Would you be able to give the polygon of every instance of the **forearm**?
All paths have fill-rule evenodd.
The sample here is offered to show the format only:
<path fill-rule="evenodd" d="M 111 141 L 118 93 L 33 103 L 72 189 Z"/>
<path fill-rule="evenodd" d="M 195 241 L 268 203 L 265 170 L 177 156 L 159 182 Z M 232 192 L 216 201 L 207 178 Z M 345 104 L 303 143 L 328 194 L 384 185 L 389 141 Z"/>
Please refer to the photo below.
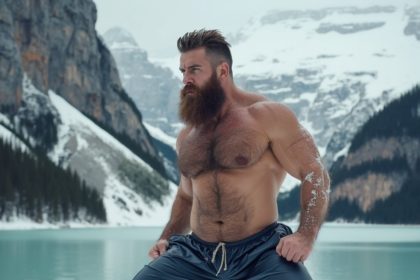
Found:
<path fill-rule="evenodd" d="M 330 182 L 328 174 L 325 169 L 321 168 L 309 172 L 302 181 L 301 192 L 301 206 L 300 225 L 297 231 L 315 240 L 319 230 L 325 218 L 327 212 L 329 199 L 329 194 Z"/>
<path fill-rule="evenodd" d="M 163 231 L 159 239 L 168 239 L 171 235 L 176 234 L 187 234 L 190 230 L 190 217 L 191 213 L 192 201 L 190 198 L 179 194 L 180 190 L 179 190 L 172 207 L 170 219 Z"/>

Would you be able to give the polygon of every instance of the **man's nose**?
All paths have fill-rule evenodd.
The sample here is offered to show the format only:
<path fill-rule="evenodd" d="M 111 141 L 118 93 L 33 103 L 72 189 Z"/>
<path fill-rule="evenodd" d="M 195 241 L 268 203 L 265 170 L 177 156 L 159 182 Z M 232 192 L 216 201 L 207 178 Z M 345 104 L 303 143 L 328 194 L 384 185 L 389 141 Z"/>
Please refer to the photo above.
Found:
<path fill-rule="evenodd" d="M 186 74 L 184 74 L 183 79 L 183 84 L 185 85 L 189 83 L 191 83 L 192 85 L 193 81 L 190 75 Z"/>

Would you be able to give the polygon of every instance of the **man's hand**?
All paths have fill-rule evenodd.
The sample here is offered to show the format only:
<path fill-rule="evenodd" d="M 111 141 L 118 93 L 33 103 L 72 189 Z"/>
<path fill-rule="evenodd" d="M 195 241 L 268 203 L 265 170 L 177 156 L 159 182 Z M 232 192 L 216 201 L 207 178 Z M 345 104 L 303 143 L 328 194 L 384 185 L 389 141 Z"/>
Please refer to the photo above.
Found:
<path fill-rule="evenodd" d="M 150 258 L 155 259 L 157 258 L 166 252 L 166 250 L 169 245 L 168 241 L 165 239 L 161 239 L 156 242 L 156 243 L 150 250 L 148 254 Z"/>
<path fill-rule="evenodd" d="M 296 232 L 292 234 L 284 237 L 280 239 L 279 243 L 276 248 L 276 252 L 281 256 L 285 258 L 289 261 L 292 261 L 296 263 L 300 261 L 305 261 L 308 257 L 312 249 L 314 241 L 313 239 L 306 236 L 299 232 Z"/>

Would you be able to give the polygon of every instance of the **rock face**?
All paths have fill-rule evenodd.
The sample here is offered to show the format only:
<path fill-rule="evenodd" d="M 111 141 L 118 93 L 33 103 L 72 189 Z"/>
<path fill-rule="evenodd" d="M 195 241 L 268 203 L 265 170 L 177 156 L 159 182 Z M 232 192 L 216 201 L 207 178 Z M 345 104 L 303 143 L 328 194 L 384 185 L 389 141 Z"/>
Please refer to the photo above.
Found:
<path fill-rule="evenodd" d="M 11 117 L 15 115 L 21 106 L 23 72 L 27 75 L 35 87 L 45 93 L 52 90 L 64 98 L 75 107 L 98 122 L 106 124 L 118 133 L 126 134 L 140 145 L 144 151 L 153 157 L 157 157 L 157 153 L 146 130 L 141 123 L 142 118 L 140 113 L 121 85 L 116 66 L 110 53 L 95 31 L 95 25 L 97 14 L 95 4 L 91 0 L 77 1 L 66 0 L 62 1 L 34 0 L 5 0 L 0 3 L 0 97 L 1 111 Z"/>
<path fill-rule="evenodd" d="M 114 27 L 106 32 L 103 37 L 113 56 L 117 64 L 123 86 L 142 113 L 146 122 L 160 128 L 167 133 L 176 136 L 177 128 L 170 125 L 179 122 L 178 112 L 179 91 L 182 85 L 181 81 L 174 76 L 170 69 L 162 67 L 151 62 L 148 58 L 147 52 L 142 50 L 130 33 L 118 27 Z"/>
<path fill-rule="evenodd" d="M 380 138 L 373 138 L 365 143 L 357 150 L 349 153 L 342 161 L 338 161 L 333 168 L 332 175 L 334 180 L 330 203 L 333 205 L 340 200 L 346 200 L 353 203 L 359 207 L 362 212 L 366 214 L 374 207 L 376 202 L 383 201 L 389 198 L 394 194 L 400 192 L 403 185 L 407 180 L 410 175 L 416 172 L 416 164 L 420 158 L 420 143 L 419 139 L 404 136 L 402 137 Z M 339 216 L 339 212 L 333 214 Z"/>
<path fill-rule="evenodd" d="M 103 36 L 104 40 L 109 48 L 116 62 L 123 86 L 142 113 L 144 122 L 148 130 L 153 138 L 153 142 L 164 162 L 166 173 L 169 179 L 175 183 L 179 183 L 179 173 L 177 165 L 177 158 L 175 150 L 172 146 L 159 140 L 159 135 L 154 135 L 158 126 L 164 134 L 171 134 L 176 138 L 179 126 L 173 124 L 179 121 L 177 115 L 178 108 L 179 92 L 181 81 L 175 78 L 170 69 L 162 67 L 148 60 L 148 56 L 146 51 L 142 50 L 136 41 L 130 33 L 122 28 L 114 27 L 107 31 Z"/>
<path fill-rule="evenodd" d="M 409 18 L 409 20 L 404 30 L 404 34 L 409 36 L 413 35 L 417 38 L 416 39 L 420 41 L 420 6 L 416 6 L 416 7 L 407 8 L 405 12 L 406 12 L 406 14 Z"/>
<path fill-rule="evenodd" d="M 176 187 L 167 180 L 163 161 L 154 145 L 153 140 L 142 123 L 142 117 L 134 102 L 127 94 L 121 84 L 117 67 L 110 52 L 95 31 L 96 13 L 95 4 L 90 0 L 62 1 L 40 0 L 1 0 L 0 6 L 0 132 L 5 130 L 24 143 L 27 150 L 33 152 L 34 157 L 48 158 L 59 166 L 76 172 L 91 189 L 95 189 L 103 202 L 106 212 L 108 223 L 112 225 L 144 225 L 161 224 L 166 220 Z"/>

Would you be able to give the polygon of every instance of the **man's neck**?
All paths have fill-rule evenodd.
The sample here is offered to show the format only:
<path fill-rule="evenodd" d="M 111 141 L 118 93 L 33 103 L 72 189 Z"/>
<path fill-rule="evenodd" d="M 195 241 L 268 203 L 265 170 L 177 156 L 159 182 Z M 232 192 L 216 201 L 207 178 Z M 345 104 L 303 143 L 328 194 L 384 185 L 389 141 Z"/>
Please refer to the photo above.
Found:
<path fill-rule="evenodd" d="M 238 101 L 239 99 L 239 95 L 238 97 L 239 92 L 237 88 L 236 88 L 234 84 L 228 84 L 230 85 L 224 87 L 225 96 L 225 100 L 218 114 L 217 119 L 222 119 L 228 112 L 234 108 L 238 107 L 239 103 Z"/>

